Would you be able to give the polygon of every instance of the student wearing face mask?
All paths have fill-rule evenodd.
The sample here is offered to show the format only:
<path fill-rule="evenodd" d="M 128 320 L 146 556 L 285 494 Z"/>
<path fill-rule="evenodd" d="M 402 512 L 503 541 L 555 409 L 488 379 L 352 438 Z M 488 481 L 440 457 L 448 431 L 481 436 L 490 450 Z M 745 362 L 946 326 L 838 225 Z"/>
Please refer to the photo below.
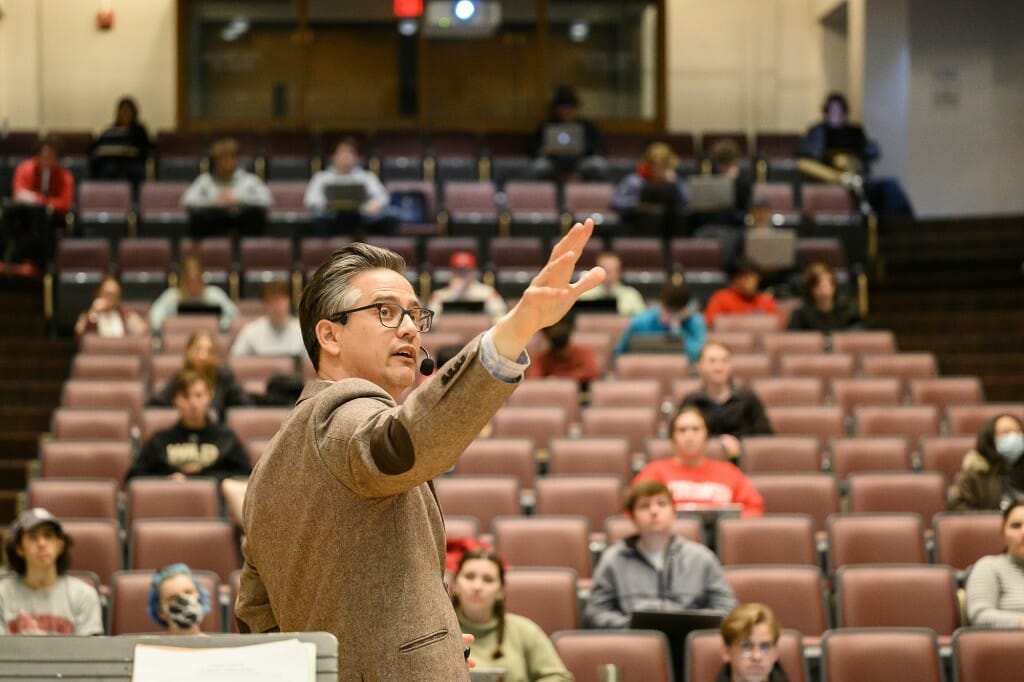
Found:
<path fill-rule="evenodd" d="M 1001 414 L 986 422 L 978 435 L 975 449 L 967 453 L 947 504 L 948 510 L 999 510 L 1004 501 L 1024 500 L 1024 425 L 1019 418 L 1009 414 Z"/>
<path fill-rule="evenodd" d="M 200 625 L 202 620 L 210 610 L 210 597 L 207 591 L 195 578 L 188 566 L 183 563 L 176 563 L 164 567 L 155 573 L 152 579 L 148 610 L 149 615 L 157 624 L 166 629 L 166 634 L 175 635 L 202 635 Z"/>
<path fill-rule="evenodd" d="M 542 333 L 549 343 L 548 349 L 537 356 L 526 372 L 527 378 L 559 377 L 576 379 L 583 386 L 600 376 L 600 366 L 593 348 L 571 343 L 570 339 L 574 328 L 574 319 L 571 312 L 553 325 L 542 329 Z"/>

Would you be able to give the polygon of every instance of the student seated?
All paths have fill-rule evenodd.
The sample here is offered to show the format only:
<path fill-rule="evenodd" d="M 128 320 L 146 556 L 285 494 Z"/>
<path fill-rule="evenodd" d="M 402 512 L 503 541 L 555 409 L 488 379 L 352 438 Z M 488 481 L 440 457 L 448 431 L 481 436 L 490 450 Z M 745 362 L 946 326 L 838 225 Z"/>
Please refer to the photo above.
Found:
<path fill-rule="evenodd" d="M 720 630 L 724 643 L 722 655 L 724 664 L 714 682 L 787 682 L 788 678 L 778 662 L 777 643 L 782 630 L 772 610 L 763 604 L 749 603 L 738 606 L 722 620 Z"/>
<path fill-rule="evenodd" d="M 198 635 L 203 634 L 200 627 L 201 621 L 211 609 L 210 596 L 208 592 L 196 579 L 187 565 L 183 563 L 175 563 L 162 568 L 153 575 L 147 610 L 152 620 L 163 628 L 168 635 Z"/>

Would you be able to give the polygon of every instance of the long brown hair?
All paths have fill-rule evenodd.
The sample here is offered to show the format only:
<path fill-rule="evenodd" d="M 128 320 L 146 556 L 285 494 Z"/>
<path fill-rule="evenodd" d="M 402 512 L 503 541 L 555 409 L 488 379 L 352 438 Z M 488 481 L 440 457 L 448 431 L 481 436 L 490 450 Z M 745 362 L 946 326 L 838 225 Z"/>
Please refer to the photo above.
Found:
<path fill-rule="evenodd" d="M 480 559 L 489 561 L 497 567 L 499 583 L 503 589 L 505 582 L 504 562 L 498 554 L 486 549 L 473 549 L 464 552 L 459 562 L 456 572 L 456 579 L 461 572 L 465 563 L 470 560 Z M 502 646 L 505 630 L 505 608 L 504 599 L 497 599 L 493 607 L 493 616 L 498 619 L 497 643 L 492 656 L 495 660 L 503 657 Z M 458 595 L 452 594 L 452 606 L 459 607 Z"/>

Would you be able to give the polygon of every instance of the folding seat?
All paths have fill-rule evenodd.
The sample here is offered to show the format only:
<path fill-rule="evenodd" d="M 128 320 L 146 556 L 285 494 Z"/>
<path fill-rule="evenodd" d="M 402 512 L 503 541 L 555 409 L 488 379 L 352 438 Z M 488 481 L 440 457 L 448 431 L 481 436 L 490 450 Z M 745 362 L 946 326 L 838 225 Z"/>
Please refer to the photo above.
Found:
<path fill-rule="evenodd" d="M 774 358 L 779 358 L 780 356 L 793 354 L 798 355 L 812 355 L 825 352 L 825 343 L 824 336 L 819 332 L 797 331 L 799 332 L 782 332 L 766 333 L 760 337 L 763 350 Z"/>
<path fill-rule="evenodd" d="M 118 516 L 118 492 L 119 482 L 112 479 L 46 478 L 31 480 L 28 485 L 27 504 L 28 508 L 43 507 L 59 518 L 80 518 L 117 520 Z"/>
<path fill-rule="evenodd" d="M 439 221 L 447 230 L 449 235 L 498 236 L 498 212 L 495 200 L 495 187 L 493 183 L 484 181 L 474 182 L 451 181 L 444 185 L 444 209 L 439 216 Z"/>
<path fill-rule="evenodd" d="M 926 629 L 892 628 L 844 628 L 830 631 L 822 639 L 822 682 L 848 682 L 854 680 L 871 680 L 875 682 L 944 682 L 936 634 Z"/>
<path fill-rule="evenodd" d="M 774 433 L 780 435 L 790 435 L 813 436 L 819 438 L 822 442 L 826 442 L 832 438 L 846 436 L 846 430 L 841 409 L 835 406 L 782 406 L 766 408 L 766 412 Z"/>
<path fill-rule="evenodd" d="M 900 471 L 909 473 L 912 467 L 911 448 L 907 438 L 896 436 L 881 436 L 877 437 L 834 438 L 830 445 L 832 474 L 841 482 L 845 482 L 850 473 L 881 471 Z"/>
<path fill-rule="evenodd" d="M 499 409 L 492 420 L 492 436 L 499 437 L 521 436 L 529 438 L 533 442 L 534 448 L 546 450 L 551 438 L 568 436 L 569 416 L 566 410 L 553 407 L 516 407 L 506 406 Z"/>
<path fill-rule="evenodd" d="M 556 184 L 548 181 L 524 181 L 514 180 L 506 183 L 504 187 L 506 218 L 509 223 L 509 234 L 513 236 L 538 236 L 550 240 L 560 234 L 561 226 Z"/>
<path fill-rule="evenodd" d="M 79 345 L 79 355 L 136 356 L 148 361 L 152 351 L 152 339 L 147 336 L 106 337 L 93 333 L 82 335 Z"/>
<path fill-rule="evenodd" d="M 502 438 L 495 438 L 477 438 L 466 448 L 455 464 L 454 473 L 460 476 L 466 475 L 477 476 L 511 476 L 517 479 L 521 491 L 533 493 L 537 464 L 534 455 L 534 447 L 531 439 L 514 437 Z"/>
<path fill-rule="evenodd" d="M 614 665 L 620 672 L 623 680 L 643 680 L 647 682 L 670 682 L 674 679 L 668 641 L 663 633 L 656 631 L 640 630 L 597 631 L 593 630 L 574 630 L 554 633 L 552 639 L 557 653 L 577 681 L 589 682 L 597 679 L 594 672 L 603 666 Z"/>
<path fill-rule="evenodd" d="M 941 512 L 933 517 L 935 563 L 949 566 L 958 572 L 958 579 L 961 583 L 966 576 L 967 569 L 983 556 L 1003 553 L 1005 549 L 1001 534 L 1002 518 L 999 512 Z"/>
<path fill-rule="evenodd" d="M 793 133 L 779 133 L 757 132 L 754 138 L 755 153 L 760 158 L 770 162 L 782 160 L 796 161 L 801 135 Z"/>
<path fill-rule="evenodd" d="M 856 223 L 859 217 L 852 198 L 848 190 L 840 185 L 805 183 L 802 187 L 802 208 L 807 220 L 812 223 L 850 225 Z"/>
<path fill-rule="evenodd" d="M 182 351 L 169 354 L 162 354 L 153 357 L 151 361 L 150 384 L 152 392 L 158 392 L 182 369 L 184 360 Z M 176 351 L 179 346 L 183 350 L 188 334 L 179 333 L 166 336 L 169 340 L 175 339 L 173 347 Z"/>
<path fill-rule="evenodd" d="M 977 435 L 987 421 L 1000 415 L 1010 414 L 1024 421 L 1024 403 L 989 403 L 982 405 L 961 405 L 949 406 L 946 411 L 949 434 L 955 436 Z"/>
<path fill-rule="evenodd" d="M 107 631 L 112 635 L 121 635 L 137 633 L 158 633 L 164 630 L 150 618 L 147 610 L 154 570 L 123 570 L 114 574 L 110 585 L 111 598 L 109 612 L 109 621 Z M 190 565 L 194 576 L 206 590 L 211 602 L 212 607 L 200 623 L 200 629 L 206 633 L 221 633 L 221 613 L 219 601 L 220 581 L 217 574 L 209 571 L 197 570 Z"/>
<path fill-rule="evenodd" d="M 198 240 L 191 238 L 182 238 L 179 243 L 179 257 L 182 261 L 189 257 L 196 257 L 203 264 L 205 277 L 208 284 L 214 285 L 222 288 L 229 293 L 235 293 L 230 290 L 230 280 L 234 272 L 234 250 L 232 240 L 226 237 L 208 237 Z"/>
<path fill-rule="evenodd" d="M 767 514 L 807 514 L 815 519 L 817 532 L 825 529 L 828 516 L 839 511 L 839 496 L 835 479 L 829 474 L 798 474 L 757 474 L 749 477 L 753 485 L 763 497 Z"/>
<path fill-rule="evenodd" d="M 322 264 L 336 251 L 350 243 L 350 237 L 340 237 L 324 238 L 310 237 L 302 240 L 299 245 L 301 270 L 306 279 L 310 278 L 317 268 Z"/>
<path fill-rule="evenodd" d="M 596 438 L 555 438 L 551 440 L 549 447 L 548 472 L 553 475 L 572 474 L 605 475 L 617 477 L 623 485 L 627 483 L 633 478 L 633 455 L 630 442 L 627 438 L 613 436 Z"/>
<path fill-rule="evenodd" d="M 522 295 L 532 279 L 538 274 L 546 261 L 545 249 L 540 237 L 496 237 L 490 240 L 490 261 L 495 278 L 495 286 L 502 296 L 508 298 L 516 298 Z"/>
<path fill-rule="evenodd" d="M 952 484 L 962 467 L 964 456 L 975 447 L 976 436 L 941 436 L 939 437 L 926 437 L 921 439 L 919 445 L 919 453 L 921 468 L 925 471 L 935 471 L 942 474 L 947 484 Z"/>
<path fill-rule="evenodd" d="M 918 353 L 900 352 L 883 354 L 864 354 L 860 359 L 862 369 L 864 376 L 889 377 L 895 377 L 905 381 L 916 378 L 930 378 L 938 375 L 938 367 L 934 353 Z"/>
<path fill-rule="evenodd" d="M 733 352 L 731 359 L 733 378 L 743 383 L 749 383 L 758 378 L 764 378 L 773 376 L 774 370 L 772 359 L 767 353 L 737 353 Z"/>
<path fill-rule="evenodd" d="M 445 515 L 471 516 L 477 519 L 484 532 L 492 531 L 493 520 L 500 516 L 513 516 L 521 513 L 519 480 L 512 476 L 480 476 L 458 475 L 437 478 L 434 482 L 435 492 L 441 508 Z"/>
<path fill-rule="evenodd" d="M 177 334 L 187 336 L 199 331 L 205 331 L 215 336 L 219 334 L 220 324 L 218 316 L 202 314 L 192 315 L 172 315 L 166 318 L 161 329 L 162 336 L 168 336 Z"/>
<path fill-rule="evenodd" d="M 898 472 L 883 472 L 879 473 L 857 473 L 849 476 L 849 496 L 850 510 L 854 512 L 913 512 L 921 515 L 925 523 L 930 524 L 933 515 L 944 510 L 946 497 L 946 486 L 943 477 L 935 472 L 902 473 Z"/>
<path fill-rule="evenodd" d="M 725 645 L 720 633 L 714 630 L 699 630 L 687 635 L 686 680 L 715 680 L 722 667 L 722 650 Z M 786 623 L 787 630 L 781 631 L 776 647 L 779 663 L 786 675 L 786 679 L 791 682 L 811 680 L 803 654 L 804 639 Z"/>
<path fill-rule="evenodd" d="M 125 409 L 82 409 L 58 408 L 53 412 L 51 432 L 56 440 L 129 440 L 131 436 L 131 414 Z"/>
<path fill-rule="evenodd" d="M 631 321 L 630 317 L 611 313 L 602 313 L 580 312 L 575 319 L 575 328 L 576 332 L 599 333 L 604 333 L 616 343 Z"/>
<path fill-rule="evenodd" d="M 109 586 L 113 574 L 123 568 L 124 552 L 118 521 L 111 519 L 73 519 L 61 518 L 61 524 L 65 532 L 72 540 L 73 547 L 70 551 L 70 569 L 74 571 L 88 571 L 95 574 L 103 586 Z"/>
<path fill-rule="evenodd" d="M 131 185 L 127 182 L 115 181 L 98 181 L 86 180 L 81 183 L 78 189 L 76 224 L 77 231 L 82 235 L 116 239 L 126 236 L 129 230 L 129 226 L 135 219 L 132 209 Z"/>
<path fill-rule="evenodd" d="M 809 436 L 747 436 L 742 439 L 741 467 L 747 474 L 804 472 L 805 473 L 819 473 L 822 468 L 821 444 L 817 438 Z"/>
<path fill-rule="evenodd" d="M 143 361 L 141 357 L 134 355 L 94 354 L 80 352 L 73 357 L 71 365 L 70 377 L 74 379 L 93 380 L 139 380 L 143 378 Z"/>
<path fill-rule="evenodd" d="M 827 606 L 825 582 L 818 566 L 784 565 L 772 565 L 760 566 L 725 566 L 725 577 L 740 603 L 763 603 L 773 610 L 780 622 L 790 629 L 800 632 L 804 637 L 816 640 L 830 627 L 830 611 Z"/>
<path fill-rule="evenodd" d="M 993 680 L 1009 680 L 1017 676 L 1024 667 L 1024 631 L 1019 629 L 1013 630 L 969 629 L 963 628 L 954 633 L 952 641 L 954 679 L 958 682 L 987 682 Z"/>
<path fill-rule="evenodd" d="M 56 284 L 53 295 L 55 299 L 54 321 L 60 331 L 70 331 L 82 310 L 88 309 L 94 297 L 96 287 L 111 268 L 111 242 L 105 238 L 83 237 L 72 239 L 62 239 L 57 242 L 55 261 Z"/>
<path fill-rule="evenodd" d="M 795 203 L 793 185 L 786 182 L 757 182 L 752 186 L 751 206 L 767 206 L 770 211 L 773 225 L 798 225 L 800 221 L 800 213 Z"/>
<path fill-rule="evenodd" d="M 925 564 L 927 559 L 923 536 L 924 526 L 920 515 L 913 513 L 880 513 L 868 514 L 850 513 L 831 515 L 828 520 L 828 555 L 830 572 L 850 564 Z"/>
<path fill-rule="evenodd" d="M 689 378 L 689 363 L 687 357 L 681 353 L 673 355 L 661 354 L 624 353 L 616 358 L 614 371 L 617 379 L 657 379 L 662 383 L 662 395 L 668 394 L 674 380 Z"/>
<path fill-rule="evenodd" d="M 611 201 L 615 192 L 615 187 L 612 183 L 568 181 L 564 186 L 564 200 L 566 210 L 574 222 L 579 222 L 592 217 L 595 224 L 599 229 L 619 224 L 619 216 L 611 207 Z"/>
<path fill-rule="evenodd" d="M 613 436 L 623 436 L 629 439 L 634 453 L 642 452 L 647 439 L 657 435 L 661 424 L 660 410 L 642 407 L 590 407 L 583 410 L 582 417 L 582 434 L 586 437 Z"/>
<path fill-rule="evenodd" d="M 859 436 L 897 435 L 908 438 L 915 442 L 921 437 L 939 435 L 939 413 L 935 407 L 928 405 L 918 406 L 873 406 L 857 407 L 854 411 L 855 433 Z"/>
<path fill-rule="evenodd" d="M 832 351 L 837 352 L 850 353 L 859 359 L 865 355 L 878 355 L 895 353 L 897 351 L 895 337 L 892 331 L 885 330 L 863 331 L 837 331 L 832 333 L 831 337 Z"/>
<path fill-rule="evenodd" d="M 673 238 L 670 243 L 671 262 L 674 267 L 678 267 L 685 273 L 717 273 L 724 276 L 724 261 L 720 243 L 717 239 L 701 238 Z"/>
<path fill-rule="evenodd" d="M 979 404 L 984 403 L 984 392 L 980 379 L 976 376 L 950 376 L 944 377 L 913 379 L 909 380 L 909 391 L 912 404 L 925 404 L 933 406 L 942 413 L 947 406 Z"/>
<path fill-rule="evenodd" d="M 167 239 L 156 237 L 122 239 L 118 244 L 118 264 L 123 295 L 124 299 L 153 300 L 167 288 L 168 274 L 171 270 L 172 258 L 171 242 Z"/>
<path fill-rule="evenodd" d="M 686 396 L 701 390 L 702 383 L 699 378 L 686 378 L 682 379 L 677 379 L 672 382 L 670 397 L 673 408 L 679 405 Z"/>
<path fill-rule="evenodd" d="M 397 203 L 401 224 L 399 228 L 399 234 L 407 236 L 417 235 L 428 236 L 433 236 L 437 234 L 437 221 L 438 201 L 435 184 L 429 181 L 415 180 L 393 180 L 384 185 L 392 197 L 391 201 L 393 206 Z M 421 196 L 423 203 L 421 207 L 418 202 Z"/>
<path fill-rule="evenodd" d="M 611 361 L 613 348 L 615 341 L 606 334 L 602 332 L 590 332 L 574 331 L 571 336 L 570 342 L 575 345 L 583 346 L 591 349 L 596 356 L 599 372 L 598 376 L 606 376 Z"/>
<path fill-rule="evenodd" d="M 798 564 L 818 567 L 818 556 L 814 535 L 814 520 L 808 515 L 784 515 L 772 514 L 758 518 L 722 518 L 718 520 L 716 550 L 723 566 L 749 564 Z"/>
<path fill-rule="evenodd" d="M 127 410 L 130 416 L 131 423 L 137 423 L 146 402 L 146 394 L 144 382 L 137 380 L 124 381 L 120 380 L 91 380 L 71 379 L 63 385 L 61 405 L 66 408 L 83 409 L 104 409 Z"/>
<path fill-rule="evenodd" d="M 451 255 L 458 251 L 468 251 L 473 254 L 478 263 L 482 263 L 482 256 L 479 239 L 475 237 L 463 236 L 442 236 L 429 239 L 425 243 L 425 260 L 424 267 L 430 267 L 434 289 L 446 284 L 450 275 L 449 266 Z"/>
<path fill-rule="evenodd" d="M 923 627 L 932 629 L 939 637 L 941 643 L 947 644 L 960 623 L 960 609 L 956 594 L 956 586 L 952 570 L 945 566 L 922 565 L 918 566 L 849 566 L 839 569 L 836 576 L 837 623 L 841 627 Z"/>
<path fill-rule="evenodd" d="M 385 236 L 371 235 L 366 238 L 366 243 L 395 252 L 404 258 L 406 263 L 405 276 L 414 286 L 418 285 L 420 262 L 419 252 L 416 238 L 409 236 Z"/>
<path fill-rule="evenodd" d="M 846 260 L 843 244 L 837 237 L 814 237 L 812 238 L 797 238 L 796 255 L 797 267 L 801 270 L 813 262 L 823 262 L 837 271 L 837 280 L 845 276 Z"/>
<path fill-rule="evenodd" d="M 274 376 L 295 374 L 296 368 L 295 358 L 290 356 L 264 356 L 260 357 L 230 357 L 227 364 L 239 382 L 259 382 L 264 385 Z"/>
<path fill-rule="evenodd" d="M 823 380 L 816 377 L 766 377 L 753 380 L 750 387 L 765 407 L 785 406 L 820 405 L 824 402 L 825 389 Z"/>
<path fill-rule="evenodd" d="M 590 527 L 585 516 L 549 516 L 528 517 L 520 516 L 500 516 L 495 518 L 492 525 L 497 552 L 512 566 L 567 567 L 575 570 L 581 581 L 588 583 L 591 576 Z"/>
<path fill-rule="evenodd" d="M 266 235 L 276 237 L 297 237 L 300 241 L 309 238 L 312 226 L 312 217 L 304 202 L 305 193 L 308 185 L 307 181 L 289 180 L 272 180 L 266 183 L 273 199 L 273 204 L 270 210 L 267 223 Z"/>
<path fill-rule="evenodd" d="M 580 627 L 579 601 L 577 594 L 577 574 L 570 568 L 511 567 L 505 571 L 505 581 L 504 592 L 506 608 L 509 612 L 523 616 L 537 623 L 548 636 L 558 631 L 573 630 Z"/>
<path fill-rule="evenodd" d="M 525 379 L 507 401 L 507 406 L 530 407 L 560 407 L 564 409 L 569 417 L 570 421 L 574 423 L 579 421 L 580 403 L 580 392 L 578 382 L 573 379 L 557 377 Z"/>
<path fill-rule="evenodd" d="M 668 438 L 652 438 L 645 441 L 645 445 L 646 461 L 649 462 L 657 460 L 671 458 L 675 456 L 675 446 L 673 441 Z"/>
<path fill-rule="evenodd" d="M 852 416 L 857 408 L 864 406 L 881 406 L 894 407 L 900 405 L 902 390 L 900 379 L 893 377 L 856 377 L 854 378 L 836 378 L 831 381 L 832 393 L 835 404 L 841 408 L 844 415 Z"/>
<path fill-rule="evenodd" d="M 702 544 L 706 544 L 705 530 L 703 520 L 695 515 L 690 516 L 679 516 L 672 521 L 671 530 L 673 534 L 687 540 Z M 617 514 L 606 519 L 604 523 L 605 539 L 606 545 L 610 546 L 638 532 L 634 522 L 629 516 L 622 514 Z"/>
<path fill-rule="evenodd" d="M 433 131 L 430 135 L 427 144 L 428 153 L 424 161 L 424 174 L 428 179 L 435 178 L 443 183 L 452 180 L 474 181 L 479 178 L 479 164 L 480 146 L 477 134 L 467 131 L 449 130 L 447 131 Z"/>
<path fill-rule="evenodd" d="M 226 413 L 225 425 L 234 432 L 244 444 L 252 440 L 269 440 L 276 434 L 285 420 L 291 412 L 291 408 L 283 407 L 232 407 Z"/>
<path fill-rule="evenodd" d="M 714 332 L 726 332 L 745 331 L 760 335 L 782 331 L 783 323 L 782 318 L 776 315 L 759 313 L 751 313 L 749 314 L 722 314 L 716 317 L 713 326 Z"/>
<path fill-rule="evenodd" d="M 403 130 L 377 131 L 374 143 L 374 151 L 369 168 L 380 176 L 382 180 L 411 179 L 424 179 L 423 165 L 424 155 L 423 140 L 418 132 Z"/>
<path fill-rule="evenodd" d="M 149 569 L 156 570 L 171 563 L 182 562 L 195 570 L 210 570 L 226 581 L 231 572 L 241 567 L 240 543 L 235 527 L 232 522 L 221 519 L 193 519 L 143 519 L 135 522 L 130 529 L 129 554 L 129 567 L 133 569 Z"/>
<path fill-rule="evenodd" d="M 448 515 L 446 514 L 444 518 L 445 532 L 447 538 L 478 538 L 481 533 L 480 523 L 475 517 Z"/>
<path fill-rule="evenodd" d="M 590 383 L 591 407 L 625 407 L 634 406 L 660 410 L 664 393 L 662 389 L 662 383 L 653 379 L 630 379 L 596 380 Z"/>
<path fill-rule="evenodd" d="M 530 159 L 527 155 L 530 134 L 522 131 L 492 131 L 485 134 L 483 145 L 485 152 L 481 162 L 481 179 L 489 178 L 500 183 L 507 185 L 509 181 L 526 178 L 529 174 Z"/>
<path fill-rule="evenodd" d="M 134 521 L 141 519 L 162 518 L 221 518 L 221 513 L 217 481 L 212 478 L 190 478 L 184 481 L 174 480 L 164 477 L 141 477 L 132 479 L 127 486 L 126 525 L 130 527 Z"/>
<path fill-rule="evenodd" d="M 179 416 L 176 408 L 160 407 L 151 407 L 143 410 L 142 416 L 139 427 L 139 442 L 144 444 L 157 431 L 169 428 L 178 422 Z"/>
<path fill-rule="evenodd" d="M 854 374 L 854 359 L 852 355 L 841 353 L 801 353 L 799 354 L 787 354 L 779 358 L 779 369 L 782 376 L 801 377 L 816 377 L 822 379 L 851 378 Z"/>
<path fill-rule="evenodd" d="M 618 477 L 594 475 L 551 475 L 541 477 L 536 480 L 536 505 L 534 511 L 535 517 L 550 516 L 582 516 L 588 519 L 590 527 L 596 531 L 602 531 L 605 519 L 622 511 L 623 483 Z"/>
<path fill-rule="evenodd" d="M 483 313 L 449 313 L 436 316 L 428 339 L 433 339 L 435 333 L 455 333 L 459 335 L 463 344 L 491 327 L 491 318 Z"/>
<path fill-rule="evenodd" d="M 267 133 L 264 165 L 268 181 L 293 181 L 306 183 L 311 177 L 311 160 L 314 154 L 314 142 L 307 130 L 272 130 Z"/>
<path fill-rule="evenodd" d="M 133 456 L 131 442 L 126 440 L 120 441 L 67 441 L 50 440 L 40 443 L 40 475 L 44 478 L 106 478 L 121 482 L 130 467 Z"/>
<path fill-rule="evenodd" d="M 725 345 L 732 353 L 752 353 L 759 350 L 759 340 L 758 336 L 751 332 L 712 332 L 707 335 L 707 342 L 713 342 Z"/>
<path fill-rule="evenodd" d="M 157 180 L 143 183 L 140 188 L 139 203 L 139 211 L 141 222 L 139 234 L 146 237 L 165 237 L 178 238 L 185 234 L 189 216 L 181 204 L 181 199 L 190 184 L 188 181 L 175 181 Z"/>
<path fill-rule="evenodd" d="M 272 237 L 244 237 L 239 242 L 239 257 L 242 285 L 241 295 L 248 298 L 259 298 L 261 285 L 268 282 L 284 282 L 290 284 L 294 261 L 292 251 L 292 243 L 291 239 Z"/>
<path fill-rule="evenodd" d="M 645 299 L 657 298 L 668 279 L 664 261 L 665 257 L 663 242 L 660 238 L 646 237 L 614 237 L 610 248 L 620 257 L 622 265 L 622 281 L 638 289 Z"/>

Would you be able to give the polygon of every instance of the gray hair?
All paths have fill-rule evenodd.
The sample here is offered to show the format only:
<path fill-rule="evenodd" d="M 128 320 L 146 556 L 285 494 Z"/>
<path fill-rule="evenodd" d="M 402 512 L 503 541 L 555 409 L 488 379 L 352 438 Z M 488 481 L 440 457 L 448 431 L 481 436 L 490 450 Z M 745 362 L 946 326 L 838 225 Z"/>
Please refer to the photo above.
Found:
<path fill-rule="evenodd" d="M 361 272 L 378 269 L 388 269 L 404 275 L 406 264 L 403 257 L 389 250 L 358 242 L 336 251 L 318 268 L 303 290 L 299 306 L 299 318 L 304 344 L 314 368 L 318 371 L 320 347 L 316 335 L 316 325 L 320 320 L 328 319 L 337 312 L 354 306 L 361 294 L 359 290 L 352 287 L 351 282 Z"/>

